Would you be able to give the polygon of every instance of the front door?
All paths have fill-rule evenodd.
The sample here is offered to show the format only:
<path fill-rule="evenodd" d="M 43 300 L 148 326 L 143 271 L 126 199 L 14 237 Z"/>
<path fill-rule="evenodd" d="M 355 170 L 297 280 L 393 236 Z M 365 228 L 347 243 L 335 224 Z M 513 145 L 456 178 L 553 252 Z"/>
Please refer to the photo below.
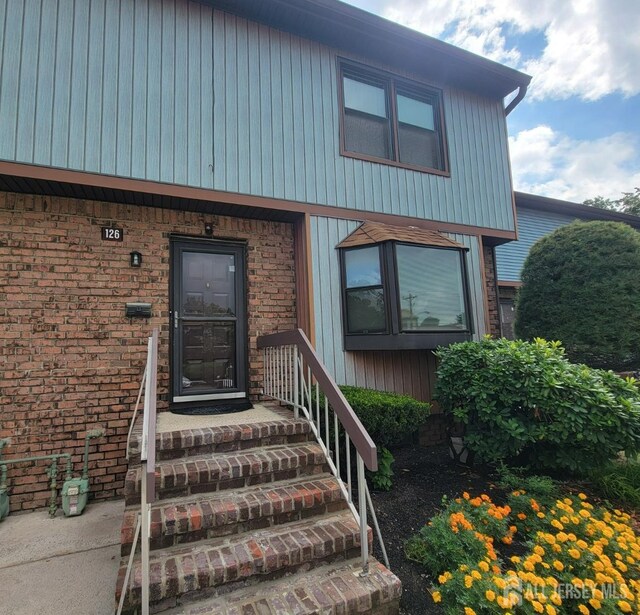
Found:
<path fill-rule="evenodd" d="M 173 403 L 204 402 L 247 397 L 246 346 L 245 248 L 241 245 L 216 241 L 177 240 L 172 243 L 172 365 Z"/>

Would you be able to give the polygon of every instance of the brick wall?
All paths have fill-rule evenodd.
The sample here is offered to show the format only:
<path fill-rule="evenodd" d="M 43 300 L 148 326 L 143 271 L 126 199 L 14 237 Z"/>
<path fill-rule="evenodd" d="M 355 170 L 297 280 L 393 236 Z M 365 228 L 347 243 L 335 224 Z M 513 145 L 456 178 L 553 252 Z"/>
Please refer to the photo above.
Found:
<path fill-rule="evenodd" d="M 486 289 L 487 295 L 489 315 L 489 321 L 487 325 L 487 332 L 498 339 L 501 335 L 500 316 L 499 307 L 498 290 L 495 269 L 495 248 L 492 246 L 483 246 L 483 251 L 485 270 Z"/>
<path fill-rule="evenodd" d="M 295 290 L 293 232 L 291 224 L 198 214 L 188 212 L 52 197 L 0 193 L 0 438 L 11 437 L 13 443 L 3 451 L 5 457 L 31 456 L 71 451 L 76 474 L 80 471 L 85 431 L 99 426 L 106 429 L 106 436 L 90 448 L 91 491 L 100 499 L 120 494 L 126 467 L 124 457 L 126 436 L 145 360 L 147 334 L 156 326 L 161 329 L 159 377 L 160 410 L 166 409 L 168 379 L 169 233 L 203 236 L 205 220 L 214 224 L 214 238 L 247 240 L 250 390 L 254 396 L 261 386 L 261 356 L 256 349 L 256 339 L 261 334 L 295 327 Z M 45 506 L 48 495 L 45 465 L 9 468 L 12 510 Z M 153 318 L 128 320 L 124 315 L 124 304 L 129 301 L 152 302 Z M 100 227 L 113 223 L 125 229 L 123 243 L 100 241 Z M 129 267 L 129 252 L 141 251 L 144 263 L 140 269 Z"/>

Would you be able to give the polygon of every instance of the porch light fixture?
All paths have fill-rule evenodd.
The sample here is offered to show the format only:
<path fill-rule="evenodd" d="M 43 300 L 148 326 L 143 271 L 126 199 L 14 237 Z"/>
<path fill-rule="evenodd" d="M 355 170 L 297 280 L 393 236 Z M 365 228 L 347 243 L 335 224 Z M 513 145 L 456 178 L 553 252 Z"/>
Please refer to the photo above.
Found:
<path fill-rule="evenodd" d="M 137 267 L 137 268 L 141 267 L 142 261 L 142 256 L 140 252 L 135 251 L 130 253 L 130 266 L 133 267 Z"/>

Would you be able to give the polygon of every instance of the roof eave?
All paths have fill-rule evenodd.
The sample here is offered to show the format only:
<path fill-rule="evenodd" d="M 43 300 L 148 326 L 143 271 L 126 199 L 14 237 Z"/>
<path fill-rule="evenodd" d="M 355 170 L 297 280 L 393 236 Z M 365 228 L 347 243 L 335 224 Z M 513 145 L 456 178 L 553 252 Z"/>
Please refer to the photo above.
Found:
<path fill-rule="evenodd" d="M 503 98 L 513 91 L 527 86 L 532 77 L 518 71 L 337 0 L 265 0 L 258 2 L 242 0 L 202 0 L 215 7 L 322 43 L 340 50 L 358 54 L 379 62 L 392 65 L 428 79 L 499 98 Z"/>
<path fill-rule="evenodd" d="M 516 207 L 522 207 L 544 211 L 563 213 L 583 218 L 616 221 L 623 222 L 640 229 L 640 217 L 630 214 L 609 210 L 601 209 L 587 205 L 521 192 L 515 191 L 515 195 Z"/>

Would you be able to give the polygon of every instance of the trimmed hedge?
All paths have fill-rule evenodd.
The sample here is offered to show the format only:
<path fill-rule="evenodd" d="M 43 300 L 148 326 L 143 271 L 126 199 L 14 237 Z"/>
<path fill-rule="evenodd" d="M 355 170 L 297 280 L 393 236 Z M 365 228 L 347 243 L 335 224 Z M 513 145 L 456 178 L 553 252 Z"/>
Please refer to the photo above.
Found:
<path fill-rule="evenodd" d="M 572 361 L 586 364 L 593 367 L 622 371 L 640 367 L 640 233 L 626 224 L 600 221 L 572 223 L 539 240 L 531 249 L 523 267 L 522 276 L 523 285 L 518 294 L 515 328 L 518 337 L 530 340 L 537 337 L 561 341 Z"/>
<path fill-rule="evenodd" d="M 339 386 L 344 395 L 378 447 L 391 447 L 400 443 L 426 421 L 430 412 L 430 404 L 419 401 L 409 396 L 352 386 Z"/>
<path fill-rule="evenodd" d="M 537 339 L 533 342 L 486 339 L 480 342 L 466 342 L 439 349 L 436 353 L 440 360 L 435 395 L 444 412 L 466 426 L 465 440 L 471 450 L 487 462 L 506 462 L 556 470 L 583 471 L 605 464 L 623 450 L 633 457 L 640 451 L 640 392 L 632 380 L 625 380 L 612 373 L 569 362 L 560 344 Z"/>

